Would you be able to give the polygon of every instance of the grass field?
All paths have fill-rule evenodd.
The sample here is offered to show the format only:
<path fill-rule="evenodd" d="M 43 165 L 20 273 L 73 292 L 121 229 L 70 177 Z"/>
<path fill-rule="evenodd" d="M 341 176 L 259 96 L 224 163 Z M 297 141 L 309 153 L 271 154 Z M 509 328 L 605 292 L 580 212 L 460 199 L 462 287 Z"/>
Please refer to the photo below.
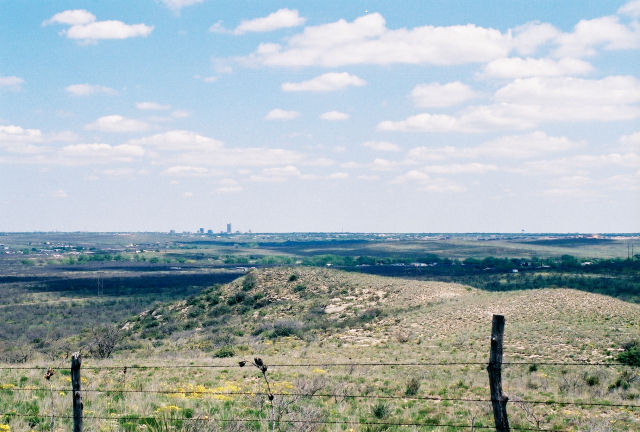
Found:
<path fill-rule="evenodd" d="M 186 300 L 155 307 L 126 324 L 128 341 L 137 343 L 136 349 L 119 351 L 110 359 L 85 358 L 84 366 L 147 365 L 226 365 L 222 368 L 128 369 L 125 375 L 120 368 L 83 371 L 86 388 L 176 391 L 172 394 L 121 392 L 84 394 L 86 416 L 116 416 L 130 419 L 85 421 L 89 430 L 247 430 L 271 430 L 271 417 L 300 421 L 279 424 L 278 430 L 404 430 L 408 427 L 357 424 L 368 422 L 492 425 L 490 403 L 411 399 L 424 396 L 440 399 L 488 399 L 487 374 L 482 364 L 457 365 L 453 362 L 487 362 L 492 313 L 506 315 L 505 362 L 521 361 L 537 365 L 509 365 L 504 370 L 504 388 L 510 399 L 509 410 L 512 426 L 588 431 L 637 430 L 640 426 L 639 408 L 534 404 L 526 400 L 545 400 L 638 405 L 640 386 L 637 369 L 621 366 L 600 367 L 548 365 L 542 363 L 614 362 L 624 343 L 640 336 L 640 306 L 605 296 L 564 289 L 488 292 L 457 284 L 399 279 L 321 269 L 295 267 L 258 270 L 253 275 L 217 288 L 209 288 Z M 50 412 L 51 394 L 47 389 L 29 393 L 18 388 L 49 387 L 42 370 L 5 370 L 0 375 L 2 406 L 31 417 L 6 416 L 2 422 L 15 430 L 48 430 L 49 419 L 35 416 Z M 267 365 L 313 363 L 412 363 L 425 362 L 446 363 L 438 366 L 348 366 L 270 367 L 267 374 L 275 396 L 272 409 L 260 371 L 252 367 L 238 368 L 237 361 L 260 356 Z M 53 399 L 56 413 L 70 413 L 69 376 L 61 370 L 52 377 Z M 67 365 L 68 359 L 37 359 L 26 365 Z M 262 419 L 250 424 L 218 421 L 233 418 Z M 69 429 L 70 419 L 57 419 L 59 430 Z M 312 421 L 352 422 L 357 423 L 321 425 Z M 457 430 L 433 426 L 418 430 Z M 199 417 L 197 423 L 179 419 L 186 417 Z M 142 420 L 137 416 L 154 416 L 162 419 Z M 297 393 L 333 396 L 301 397 Z M 393 399 L 378 399 L 374 396 L 399 396 Z"/>

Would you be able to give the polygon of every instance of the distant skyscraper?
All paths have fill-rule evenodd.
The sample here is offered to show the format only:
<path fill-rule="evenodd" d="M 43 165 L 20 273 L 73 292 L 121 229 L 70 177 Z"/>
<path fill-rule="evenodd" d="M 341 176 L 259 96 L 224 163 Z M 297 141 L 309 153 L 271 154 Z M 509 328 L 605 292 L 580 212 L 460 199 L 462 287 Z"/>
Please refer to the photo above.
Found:
<path fill-rule="evenodd" d="M 232 227 L 231 223 L 228 223 L 227 226 L 226 230 L 227 234 L 231 234 L 232 232 Z"/>
<path fill-rule="evenodd" d="M 199 228 L 199 233 L 202 234 L 204 233 L 204 228 Z"/>

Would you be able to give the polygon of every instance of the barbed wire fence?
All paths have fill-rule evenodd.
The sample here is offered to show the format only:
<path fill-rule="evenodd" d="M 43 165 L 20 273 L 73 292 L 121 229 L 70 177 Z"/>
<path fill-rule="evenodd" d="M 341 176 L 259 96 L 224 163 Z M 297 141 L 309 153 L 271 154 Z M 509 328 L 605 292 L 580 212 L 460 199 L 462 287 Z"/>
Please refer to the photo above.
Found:
<path fill-rule="evenodd" d="M 73 419 L 74 432 L 83 432 L 83 420 L 100 421 L 124 421 L 158 422 L 166 419 L 156 415 L 84 415 L 83 410 L 82 395 L 91 393 L 104 394 L 147 394 L 172 395 L 264 397 L 271 402 L 272 412 L 269 418 L 258 417 L 236 418 L 213 418 L 206 415 L 196 416 L 170 416 L 172 421 L 218 424 L 251 424 L 268 423 L 274 431 L 275 425 L 302 424 L 320 426 L 361 426 L 431 428 L 446 428 L 458 430 L 480 430 L 493 429 L 499 432 L 507 432 L 511 430 L 563 432 L 569 429 L 545 429 L 538 424 L 533 427 L 510 426 L 507 413 L 508 398 L 502 391 L 501 374 L 503 366 L 525 366 L 608 367 L 635 367 L 625 363 L 615 362 L 576 362 L 546 361 L 526 362 L 520 361 L 502 362 L 502 337 L 504 330 L 504 316 L 494 315 L 492 329 L 490 362 L 321 362 L 265 364 L 262 359 L 244 360 L 234 364 L 211 364 L 161 365 L 157 364 L 109 366 L 83 366 L 81 353 L 74 353 L 71 360 L 71 388 L 54 387 L 48 379 L 57 371 L 70 371 L 59 365 L 53 367 L 16 365 L 0 366 L 0 370 L 35 370 L 46 371 L 44 375 L 49 387 L 0 387 L 0 392 L 44 392 L 65 394 L 71 390 L 73 401 L 73 415 L 54 413 L 53 398 L 50 413 L 22 413 L 15 410 L 0 409 L 0 417 L 10 419 L 14 417 L 52 419 L 52 431 L 55 419 Z M 268 368 L 384 367 L 419 367 L 486 366 L 489 376 L 490 398 L 432 396 L 422 395 L 384 395 L 353 393 L 335 393 L 315 391 L 307 392 L 284 392 L 272 391 L 267 373 Z M 277 418 L 273 411 L 273 401 L 275 396 L 283 398 L 348 399 L 374 401 L 397 400 L 409 400 L 427 402 L 455 402 L 465 404 L 492 404 L 495 425 L 428 422 L 395 421 L 344 420 Z M 127 370 L 214 369 L 242 368 L 248 365 L 256 367 L 264 379 L 267 391 L 238 391 L 186 390 L 104 388 L 82 388 L 81 369 L 97 371 L 121 371 L 126 378 Z M 640 403 L 594 402 L 575 400 L 535 399 L 513 399 L 514 404 L 553 406 L 599 407 L 605 409 L 622 408 L 630 410 L 640 410 Z"/>

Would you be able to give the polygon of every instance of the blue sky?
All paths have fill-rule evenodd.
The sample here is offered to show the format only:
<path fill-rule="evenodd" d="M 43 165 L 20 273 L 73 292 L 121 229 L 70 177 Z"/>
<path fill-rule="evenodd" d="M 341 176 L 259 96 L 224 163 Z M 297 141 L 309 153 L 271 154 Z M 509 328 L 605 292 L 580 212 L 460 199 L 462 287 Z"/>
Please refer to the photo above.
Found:
<path fill-rule="evenodd" d="M 520 232 L 638 232 L 640 211 L 640 1 L 428 1 L 272 2 L 201 0 L 68 1 L 0 0 L 0 231 L 61 230 L 110 231 L 224 229 L 227 221 L 242 231 Z"/>

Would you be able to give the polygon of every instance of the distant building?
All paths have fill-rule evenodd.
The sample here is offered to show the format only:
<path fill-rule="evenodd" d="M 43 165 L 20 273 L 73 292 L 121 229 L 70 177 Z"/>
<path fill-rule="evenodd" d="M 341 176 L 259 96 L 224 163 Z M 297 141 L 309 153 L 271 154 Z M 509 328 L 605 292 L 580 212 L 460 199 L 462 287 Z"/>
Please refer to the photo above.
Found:
<path fill-rule="evenodd" d="M 173 235 L 177 232 L 176 231 L 172 229 L 173 230 L 170 230 L 169 234 Z"/>
<path fill-rule="evenodd" d="M 213 231 L 212 229 L 208 229 L 207 232 L 208 235 L 213 235 Z"/>
<path fill-rule="evenodd" d="M 204 234 L 204 228 L 199 228 L 199 232 L 200 234 Z"/>
<path fill-rule="evenodd" d="M 226 228 L 226 232 L 227 234 L 231 234 L 232 232 L 232 227 L 231 223 L 228 223 Z"/>

